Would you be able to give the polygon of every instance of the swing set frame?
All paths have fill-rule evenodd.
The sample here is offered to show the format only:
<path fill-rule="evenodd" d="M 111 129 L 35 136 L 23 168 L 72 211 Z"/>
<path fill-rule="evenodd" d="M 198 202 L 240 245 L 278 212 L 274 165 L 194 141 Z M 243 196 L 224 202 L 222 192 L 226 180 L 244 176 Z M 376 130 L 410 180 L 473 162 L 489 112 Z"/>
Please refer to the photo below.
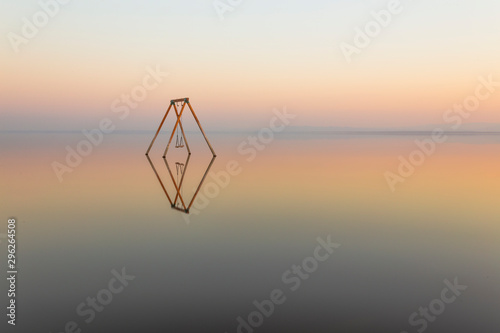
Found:
<path fill-rule="evenodd" d="M 186 137 L 182 124 L 181 118 L 187 105 L 191 112 L 206 142 L 214 157 L 217 156 L 216 155 L 196 115 L 194 110 L 191 105 L 189 98 L 183 98 L 179 99 L 175 99 L 170 101 L 170 105 L 165 114 L 153 139 L 146 153 L 147 157 L 151 149 L 161 130 L 166 119 L 172 108 L 174 109 L 177 119 L 169 140 L 168 144 L 163 154 L 163 158 L 166 158 L 167 153 L 173 138 L 178 126 L 179 126 L 189 155 L 191 155 L 191 151 L 188 143 Z M 178 110 L 176 103 L 182 103 L 182 106 L 180 110 Z M 176 142 L 176 146 L 179 144 Z"/>

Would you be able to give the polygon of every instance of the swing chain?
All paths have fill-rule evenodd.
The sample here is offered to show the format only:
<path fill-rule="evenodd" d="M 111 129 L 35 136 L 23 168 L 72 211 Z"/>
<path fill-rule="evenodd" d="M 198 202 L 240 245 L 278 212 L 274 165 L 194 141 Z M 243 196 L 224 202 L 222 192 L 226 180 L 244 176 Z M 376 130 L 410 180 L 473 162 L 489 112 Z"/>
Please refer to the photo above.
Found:
<path fill-rule="evenodd" d="M 179 139 L 179 127 L 181 126 L 182 122 L 182 116 L 181 114 L 181 118 L 179 121 L 179 126 L 177 129 L 176 144 L 175 148 L 183 148 L 184 146 L 184 140 L 182 135 Z M 178 107 L 180 111 L 182 104 L 182 102 L 178 102 Z"/>

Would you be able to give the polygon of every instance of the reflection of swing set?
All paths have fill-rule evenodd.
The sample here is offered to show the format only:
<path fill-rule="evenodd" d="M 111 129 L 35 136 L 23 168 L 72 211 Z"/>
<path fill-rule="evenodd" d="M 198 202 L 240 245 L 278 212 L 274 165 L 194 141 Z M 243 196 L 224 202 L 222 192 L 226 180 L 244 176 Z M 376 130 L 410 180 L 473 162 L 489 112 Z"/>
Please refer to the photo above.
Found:
<path fill-rule="evenodd" d="M 184 130 L 182 123 L 182 117 L 184 111 L 187 105 L 191 112 L 213 155 L 213 156 L 217 156 L 216 155 L 206 136 L 204 131 L 189 101 L 189 98 L 185 98 L 181 99 L 171 100 L 170 105 L 164 117 L 146 153 L 148 155 L 169 113 L 172 108 L 174 109 L 177 119 L 174 128 L 172 132 L 167 146 L 164 152 L 163 157 L 165 158 L 170 145 L 172 141 L 175 134 L 176 134 L 175 148 L 182 148 L 186 147 L 189 155 L 191 153 L 190 148 L 187 142 Z M 179 128 L 182 134 L 181 136 L 179 132 Z"/>
<path fill-rule="evenodd" d="M 185 163 L 176 163 L 177 181 L 176 180 L 165 157 L 163 160 L 168 170 L 171 179 L 176 191 L 176 195 L 173 200 L 166 189 L 162 180 L 148 155 L 147 158 L 163 190 L 169 201 L 172 208 L 179 211 L 189 214 L 191 208 L 213 164 L 216 157 L 215 154 L 212 158 L 196 190 L 192 198 L 189 202 L 184 202 L 183 192 L 183 188 L 184 180 L 187 170 L 191 156 L 189 153 Z"/>
<path fill-rule="evenodd" d="M 184 180 L 184 175 L 185 167 L 189 160 L 190 155 L 188 155 L 188 160 L 187 158 L 186 164 L 177 162 L 176 163 L 177 184 L 179 184 L 179 189 L 180 193 L 177 194 L 173 204 L 176 208 L 179 208 L 180 204 L 181 203 L 176 201 L 178 197 L 183 195 L 183 191 L 182 184 Z M 179 183 L 179 174 L 181 178 Z M 167 167 L 169 170 L 168 166 L 168 162 Z"/>

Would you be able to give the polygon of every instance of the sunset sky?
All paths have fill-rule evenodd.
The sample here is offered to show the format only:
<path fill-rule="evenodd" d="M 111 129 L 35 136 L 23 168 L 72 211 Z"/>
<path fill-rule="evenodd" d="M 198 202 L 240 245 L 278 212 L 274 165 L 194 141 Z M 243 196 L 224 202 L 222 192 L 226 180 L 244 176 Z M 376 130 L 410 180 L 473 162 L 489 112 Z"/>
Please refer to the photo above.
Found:
<path fill-rule="evenodd" d="M 286 108 L 299 116 L 294 125 L 381 127 L 439 124 L 446 110 L 475 92 L 479 76 L 492 76 L 500 82 L 500 25 L 498 21 L 500 2 L 496 0 L 469 1 L 461 0 L 402 0 L 399 14 L 393 15 L 389 24 L 348 64 L 340 48 L 341 42 L 353 44 L 357 27 L 363 29 L 373 18 L 370 13 L 388 9 L 390 1 L 348 0 L 282 1 L 247 0 L 226 13 L 222 21 L 212 0 L 131 1 L 127 0 L 85 1 L 69 1 L 31 38 L 15 52 L 11 42 L 12 33 L 21 36 L 26 17 L 31 23 L 41 7 L 38 1 L 2 1 L 0 5 L 1 33 L 0 130 L 79 130 L 96 126 L 102 118 L 119 119 L 111 106 L 115 100 L 143 82 L 148 67 L 159 67 L 170 74 L 125 119 L 120 121 L 119 129 L 154 130 L 170 99 L 189 96 L 207 129 L 250 129 L 267 124 L 273 108 Z M 495 95 L 485 101 L 467 122 L 500 122 L 500 87 Z"/>

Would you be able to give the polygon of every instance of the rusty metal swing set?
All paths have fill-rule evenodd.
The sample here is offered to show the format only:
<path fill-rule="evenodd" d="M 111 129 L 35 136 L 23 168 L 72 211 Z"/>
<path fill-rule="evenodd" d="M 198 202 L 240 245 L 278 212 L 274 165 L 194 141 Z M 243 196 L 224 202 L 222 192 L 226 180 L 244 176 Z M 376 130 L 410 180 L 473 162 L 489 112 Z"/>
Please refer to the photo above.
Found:
<path fill-rule="evenodd" d="M 216 155 L 195 113 L 188 98 L 179 99 L 171 100 L 170 105 L 166 112 L 152 141 L 146 153 L 148 155 L 155 141 L 158 136 L 169 113 L 172 108 L 174 109 L 177 119 L 174 128 L 172 132 L 167 146 L 163 154 L 164 159 L 165 158 L 177 129 L 176 148 L 183 148 L 185 144 L 189 155 L 191 151 L 187 141 L 182 123 L 182 116 L 187 105 L 189 108 L 206 142 L 214 157 L 217 156 Z M 178 127 L 179 127 L 182 133 L 182 136 L 179 136 Z"/>

